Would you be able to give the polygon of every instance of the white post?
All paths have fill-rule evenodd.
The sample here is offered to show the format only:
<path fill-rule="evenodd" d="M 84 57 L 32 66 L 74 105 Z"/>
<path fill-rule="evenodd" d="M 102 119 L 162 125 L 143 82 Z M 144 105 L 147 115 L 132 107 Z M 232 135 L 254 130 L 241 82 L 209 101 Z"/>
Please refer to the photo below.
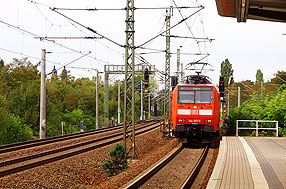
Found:
<path fill-rule="evenodd" d="M 118 82 L 118 126 L 120 123 L 120 115 L 121 111 L 120 104 L 120 79 Z"/>
<path fill-rule="evenodd" d="M 46 138 L 46 64 L 45 66 L 46 58 L 46 50 L 44 49 L 42 49 L 41 67 L 41 86 L 40 103 L 40 139 L 42 139 Z"/>
<path fill-rule="evenodd" d="M 258 137 L 258 121 L 256 121 L 256 137 Z"/>
<path fill-rule="evenodd" d="M 62 135 L 64 135 L 64 130 L 65 124 L 64 120 L 62 123 L 61 121 L 62 131 Z"/>
<path fill-rule="evenodd" d="M 279 132 L 278 127 L 278 121 L 276 121 L 276 137 L 278 137 L 278 130 Z"/>
<path fill-rule="evenodd" d="M 98 91 L 99 83 L 98 70 L 96 70 L 96 129 L 100 128 L 99 127 L 99 117 L 98 102 Z"/>
<path fill-rule="evenodd" d="M 238 136 L 238 119 L 236 122 L 236 136 Z"/>
<path fill-rule="evenodd" d="M 238 87 L 238 107 L 240 107 L 240 87 Z"/>

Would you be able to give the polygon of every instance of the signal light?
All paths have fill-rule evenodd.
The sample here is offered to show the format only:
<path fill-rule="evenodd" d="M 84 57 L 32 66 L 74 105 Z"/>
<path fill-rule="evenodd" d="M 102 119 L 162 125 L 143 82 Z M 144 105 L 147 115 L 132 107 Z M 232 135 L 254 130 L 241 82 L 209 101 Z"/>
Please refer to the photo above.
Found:
<path fill-rule="evenodd" d="M 144 77 L 144 79 L 145 83 L 144 81 L 145 88 L 148 88 L 149 84 L 149 72 L 148 68 L 145 68 Z"/>
<path fill-rule="evenodd" d="M 178 83 L 178 77 L 176 76 L 171 76 L 171 82 L 172 92 L 174 90 Z"/>
<path fill-rule="evenodd" d="M 144 76 L 144 80 L 147 81 L 149 81 L 149 73 L 148 68 L 145 68 Z"/>
<path fill-rule="evenodd" d="M 224 89 L 225 91 L 224 86 L 224 77 L 220 77 L 219 86 L 220 97 L 224 97 Z"/>

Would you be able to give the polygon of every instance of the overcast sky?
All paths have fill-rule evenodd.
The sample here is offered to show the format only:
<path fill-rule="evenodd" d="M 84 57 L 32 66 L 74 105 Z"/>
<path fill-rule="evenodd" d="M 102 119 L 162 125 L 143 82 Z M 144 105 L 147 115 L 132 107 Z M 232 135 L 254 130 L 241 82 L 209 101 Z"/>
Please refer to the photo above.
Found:
<path fill-rule="evenodd" d="M 124 49 L 104 39 L 75 39 L 71 40 L 63 39 L 54 41 L 64 46 L 57 45 L 36 39 L 32 35 L 13 27 L 18 27 L 41 37 L 73 37 L 98 36 L 49 9 L 49 7 L 66 8 L 123 8 L 127 5 L 125 0 L 83 0 L 79 1 L 71 0 L 38 0 L 34 1 L 22 0 L 1 0 L 0 13 L 0 56 L 6 63 L 10 63 L 13 58 L 20 58 L 28 55 L 31 62 L 35 63 L 39 61 L 41 54 L 41 48 L 53 53 L 47 54 L 47 73 L 54 67 L 59 68 L 83 55 L 72 50 L 80 51 L 84 54 L 91 51 L 89 55 L 67 66 L 74 77 L 91 77 L 95 73 L 92 69 L 103 71 L 103 64 L 124 64 Z M 182 53 L 210 53 L 203 61 L 211 64 L 216 71 L 205 73 L 211 77 L 214 83 L 218 83 L 220 63 L 227 58 L 233 66 L 235 81 L 248 80 L 255 81 L 255 76 L 257 69 L 261 69 L 267 82 L 278 70 L 286 70 L 286 35 L 282 35 L 286 30 L 285 24 L 272 22 L 247 20 L 247 23 L 239 23 L 233 18 L 219 17 L 214 0 L 197 1 L 183 0 L 174 0 L 178 6 L 195 6 L 204 5 L 204 9 L 187 20 L 187 24 L 183 23 L 171 30 L 172 35 L 206 38 L 216 39 L 211 42 L 199 42 L 194 40 L 171 38 L 171 52 L 175 53 L 180 46 Z M 125 11 L 121 10 L 105 11 L 59 11 L 84 25 L 92 28 L 98 32 L 122 45 L 125 45 Z M 137 9 L 135 13 L 135 46 L 142 44 L 164 30 L 165 10 L 143 10 Z M 172 0 L 135 0 L 135 7 L 139 8 L 175 6 Z M 158 67 L 158 69 L 164 71 L 165 53 L 155 53 L 142 55 L 147 60 Z M 158 37 L 143 47 L 165 50 L 165 37 Z M 185 66 L 189 63 L 199 60 L 204 55 L 181 55 L 181 61 Z M 171 18 L 171 26 L 178 23 L 183 18 L 175 8 Z M 186 17 L 196 12 L 200 8 L 181 9 L 182 16 Z M 175 73 L 177 58 L 175 54 L 171 57 L 171 71 Z M 149 53 L 153 51 L 138 49 L 136 53 Z"/>

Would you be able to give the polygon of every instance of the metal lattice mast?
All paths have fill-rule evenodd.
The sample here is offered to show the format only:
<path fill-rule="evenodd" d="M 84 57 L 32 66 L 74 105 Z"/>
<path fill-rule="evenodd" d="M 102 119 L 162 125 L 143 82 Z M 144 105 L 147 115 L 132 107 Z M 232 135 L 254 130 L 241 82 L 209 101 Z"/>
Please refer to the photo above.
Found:
<path fill-rule="evenodd" d="M 181 83 L 185 82 L 184 81 L 184 76 L 183 67 L 183 63 L 181 63 L 181 76 L 180 80 L 181 78 Z"/>
<path fill-rule="evenodd" d="M 178 81 L 180 81 L 180 73 L 179 75 L 180 69 L 180 49 L 177 49 L 177 70 L 176 74 L 178 78 Z"/>
<path fill-rule="evenodd" d="M 167 29 L 166 36 L 166 53 L 165 58 L 166 56 L 165 69 L 165 85 L 164 102 L 164 116 L 168 116 L 168 119 L 170 119 L 170 107 L 171 109 L 170 100 L 171 96 L 170 89 L 170 52 L 170 25 L 171 9 L 169 12 L 167 9 L 166 14 L 166 31 Z"/>
<path fill-rule="evenodd" d="M 109 126 L 109 74 L 107 70 L 107 65 L 104 65 L 104 124 L 105 126 Z"/>
<path fill-rule="evenodd" d="M 125 59 L 125 78 L 124 89 L 125 87 L 124 96 L 124 125 L 123 144 L 128 154 L 129 157 L 132 152 L 131 157 L 133 158 L 137 158 L 137 156 L 135 150 L 135 106 L 134 83 L 135 74 L 134 67 L 134 55 L 135 51 L 134 46 L 134 37 L 135 33 L 134 28 L 134 0 L 127 0 L 126 13 L 126 36 Z M 132 135 L 130 136 L 127 131 L 131 126 L 132 130 Z M 131 148 L 130 146 L 128 146 L 127 140 L 130 139 L 131 144 Z"/>

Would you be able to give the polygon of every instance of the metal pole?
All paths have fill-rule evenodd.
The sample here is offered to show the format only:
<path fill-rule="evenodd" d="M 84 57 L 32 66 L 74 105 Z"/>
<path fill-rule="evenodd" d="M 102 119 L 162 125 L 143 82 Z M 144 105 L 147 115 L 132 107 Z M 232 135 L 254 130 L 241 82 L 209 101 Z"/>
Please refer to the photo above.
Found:
<path fill-rule="evenodd" d="M 107 70 L 107 65 L 104 65 L 104 112 L 105 118 L 104 116 L 105 122 L 104 121 L 105 125 L 105 126 L 109 126 L 109 72 Z"/>
<path fill-rule="evenodd" d="M 118 82 L 118 126 L 120 123 L 120 115 L 121 111 L 120 104 L 120 79 Z"/>
<path fill-rule="evenodd" d="M 180 81 L 180 77 L 179 79 L 180 75 L 179 73 L 180 71 L 180 49 L 177 49 L 177 73 L 176 74 L 178 78 L 178 81 Z"/>
<path fill-rule="evenodd" d="M 148 119 L 152 118 L 151 117 L 151 104 L 150 100 L 151 102 L 150 93 L 149 91 L 148 100 L 149 104 L 148 105 L 148 113 L 149 111 Z"/>
<path fill-rule="evenodd" d="M 99 109 L 98 98 L 98 91 L 99 83 L 98 70 L 96 70 L 96 129 L 99 129 L 99 114 L 98 107 Z"/>
<path fill-rule="evenodd" d="M 135 75 L 134 65 L 135 65 L 135 54 L 134 38 L 135 34 L 134 23 L 135 22 L 134 17 L 134 11 L 135 9 L 134 4 L 134 0 L 127 0 L 126 13 L 126 31 L 125 29 L 126 34 L 125 57 L 125 72 L 124 95 L 124 123 L 123 140 L 123 144 L 128 154 L 126 155 L 130 156 L 129 152 L 132 152 L 131 158 L 137 158 L 137 155 L 135 151 L 135 91 L 134 87 Z M 131 127 L 132 129 L 132 136 L 129 136 L 127 130 Z M 127 139 L 131 139 L 131 146 L 127 147 Z"/>
<path fill-rule="evenodd" d="M 181 83 L 184 83 L 184 76 L 183 67 L 183 63 L 181 63 Z"/>
<path fill-rule="evenodd" d="M 44 49 L 42 49 L 41 66 L 41 87 L 40 104 L 40 139 L 42 139 L 46 138 L 46 64 L 46 50 Z"/>
<path fill-rule="evenodd" d="M 167 10 L 166 13 L 166 30 L 168 30 L 166 33 L 166 52 L 165 59 L 166 57 L 165 68 L 165 87 L 164 104 L 164 116 L 167 116 L 168 118 L 169 121 L 170 119 L 170 112 L 171 114 L 170 107 L 171 109 L 170 102 L 170 97 L 171 99 L 170 92 L 170 56 L 171 58 L 170 51 L 170 25 L 171 11 L 173 10 Z"/>
<path fill-rule="evenodd" d="M 143 120 L 143 81 L 141 78 L 141 114 L 140 119 Z"/>
<path fill-rule="evenodd" d="M 238 107 L 240 107 L 240 87 L 238 87 Z"/>
<path fill-rule="evenodd" d="M 228 90 L 228 108 L 227 113 L 228 111 L 227 115 L 229 118 L 229 108 L 230 96 L 230 92 Z"/>
<path fill-rule="evenodd" d="M 223 104 L 221 100 L 220 107 L 220 117 L 222 120 L 223 116 Z"/>

